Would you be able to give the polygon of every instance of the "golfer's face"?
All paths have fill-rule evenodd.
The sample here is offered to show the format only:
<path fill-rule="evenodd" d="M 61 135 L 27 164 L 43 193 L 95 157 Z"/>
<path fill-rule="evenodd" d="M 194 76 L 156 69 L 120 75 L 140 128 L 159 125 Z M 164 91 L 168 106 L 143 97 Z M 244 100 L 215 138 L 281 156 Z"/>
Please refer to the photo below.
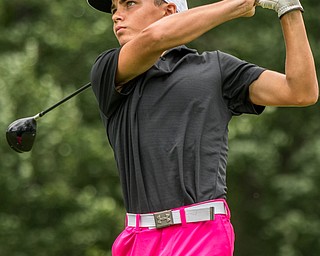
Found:
<path fill-rule="evenodd" d="M 144 29 L 151 24 L 158 20 L 164 16 L 164 11 L 160 6 L 156 6 L 153 0 L 114 0 L 112 7 L 112 19 L 114 23 L 114 32 L 120 44 L 123 45 L 134 38 Z"/>

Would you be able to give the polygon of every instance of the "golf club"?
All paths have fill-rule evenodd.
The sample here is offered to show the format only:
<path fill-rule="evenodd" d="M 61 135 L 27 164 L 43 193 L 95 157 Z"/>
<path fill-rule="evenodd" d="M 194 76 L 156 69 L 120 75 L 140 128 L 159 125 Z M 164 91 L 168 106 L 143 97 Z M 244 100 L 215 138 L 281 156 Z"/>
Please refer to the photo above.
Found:
<path fill-rule="evenodd" d="M 87 84 L 81 87 L 71 94 L 47 109 L 39 113 L 32 117 L 28 117 L 19 119 L 13 122 L 9 125 L 7 129 L 6 134 L 7 141 L 10 147 L 17 152 L 21 153 L 31 151 L 36 136 L 37 126 L 37 121 L 46 114 L 57 107 L 65 102 L 83 91 L 91 86 L 91 83 L 87 83 Z"/>

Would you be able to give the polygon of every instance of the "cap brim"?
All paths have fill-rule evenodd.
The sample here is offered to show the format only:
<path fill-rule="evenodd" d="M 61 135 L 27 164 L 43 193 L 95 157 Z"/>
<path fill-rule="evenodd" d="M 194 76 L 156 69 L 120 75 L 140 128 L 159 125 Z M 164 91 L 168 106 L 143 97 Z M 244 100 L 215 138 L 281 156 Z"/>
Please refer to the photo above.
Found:
<path fill-rule="evenodd" d="M 112 0 L 87 0 L 88 4 L 92 7 L 100 11 L 108 13 L 111 13 L 111 10 Z"/>

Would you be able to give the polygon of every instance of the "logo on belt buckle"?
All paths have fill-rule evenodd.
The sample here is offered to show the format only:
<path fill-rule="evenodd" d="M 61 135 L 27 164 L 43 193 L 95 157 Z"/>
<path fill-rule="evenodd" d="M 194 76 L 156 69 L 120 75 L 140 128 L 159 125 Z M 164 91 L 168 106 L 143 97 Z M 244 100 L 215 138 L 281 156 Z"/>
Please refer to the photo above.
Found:
<path fill-rule="evenodd" d="M 154 215 L 154 216 L 156 227 L 157 228 L 162 228 L 170 226 L 174 224 L 171 210 L 166 210 L 168 211 L 164 211 L 152 214 Z"/>

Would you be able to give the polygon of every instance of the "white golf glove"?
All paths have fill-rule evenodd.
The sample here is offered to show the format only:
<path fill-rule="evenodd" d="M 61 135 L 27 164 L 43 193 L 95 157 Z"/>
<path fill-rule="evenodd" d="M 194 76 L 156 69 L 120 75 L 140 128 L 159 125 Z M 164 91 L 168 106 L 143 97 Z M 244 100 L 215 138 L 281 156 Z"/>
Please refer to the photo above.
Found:
<path fill-rule="evenodd" d="M 291 11 L 296 10 L 300 10 L 302 13 L 304 10 L 299 0 L 256 0 L 256 5 L 264 8 L 271 9 L 277 12 L 278 13 L 278 17 L 280 18 L 285 14 Z"/>

